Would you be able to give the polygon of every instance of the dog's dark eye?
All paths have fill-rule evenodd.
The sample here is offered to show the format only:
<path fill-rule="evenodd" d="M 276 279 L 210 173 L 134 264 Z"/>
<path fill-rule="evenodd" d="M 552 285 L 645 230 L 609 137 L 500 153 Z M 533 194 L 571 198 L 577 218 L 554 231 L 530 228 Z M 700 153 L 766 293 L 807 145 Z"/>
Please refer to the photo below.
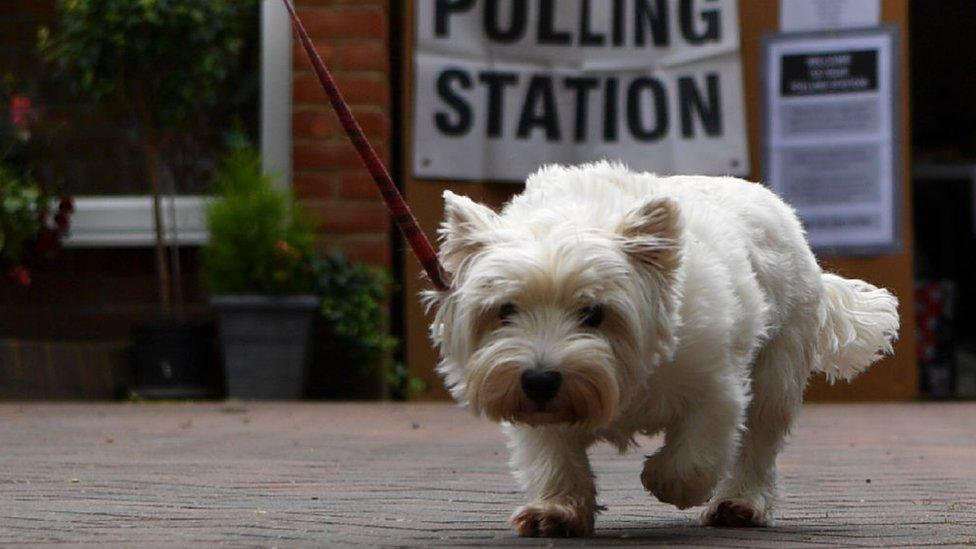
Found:
<path fill-rule="evenodd" d="M 594 305 L 592 306 L 586 307 L 581 310 L 582 325 L 592 328 L 595 328 L 601 325 L 604 319 L 604 313 L 602 305 Z"/>
<path fill-rule="evenodd" d="M 510 322 L 512 317 L 517 313 L 517 308 L 514 304 L 510 303 L 506 303 L 501 306 L 499 310 L 499 317 L 504 325 Z"/>

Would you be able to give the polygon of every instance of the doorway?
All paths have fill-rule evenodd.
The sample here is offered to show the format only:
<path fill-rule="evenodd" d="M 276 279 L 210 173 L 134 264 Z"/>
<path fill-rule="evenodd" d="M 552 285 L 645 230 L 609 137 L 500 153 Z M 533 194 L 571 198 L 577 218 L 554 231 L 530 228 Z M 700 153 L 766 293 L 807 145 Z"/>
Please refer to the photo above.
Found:
<path fill-rule="evenodd" d="M 935 10 L 931 2 L 912 0 L 910 33 L 911 63 L 913 213 L 914 217 L 917 339 L 920 391 L 923 397 L 934 398 L 976 397 L 976 234 L 976 102 L 976 52 L 969 37 L 976 22 L 976 4 L 968 0 L 943 0 Z"/>

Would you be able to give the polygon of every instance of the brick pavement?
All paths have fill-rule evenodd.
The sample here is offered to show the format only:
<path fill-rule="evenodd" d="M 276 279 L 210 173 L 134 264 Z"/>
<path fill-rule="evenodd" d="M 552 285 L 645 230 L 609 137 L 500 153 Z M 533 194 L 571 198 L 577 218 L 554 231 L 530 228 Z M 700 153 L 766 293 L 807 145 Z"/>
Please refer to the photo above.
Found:
<path fill-rule="evenodd" d="M 131 546 L 249 545 L 253 546 L 418 545 L 545 545 L 551 540 L 520 540 L 509 531 L 504 520 L 521 499 L 505 467 L 506 450 L 496 427 L 446 404 L 236 403 L 189 404 L 0 404 L 0 545 L 65 543 Z M 721 531 L 696 525 L 698 510 L 680 511 L 649 499 L 639 485 L 640 457 L 634 453 L 621 456 L 602 445 L 592 452 L 602 501 L 609 509 L 597 519 L 597 538 L 564 543 L 599 545 L 689 545 L 751 547 L 973 545 L 976 540 L 976 404 L 807 405 L 790 448 L 779 460 L 786 492 L 776 528 Z M 653 451 L 654 441 L 647 441 L 641 451 Z"/>

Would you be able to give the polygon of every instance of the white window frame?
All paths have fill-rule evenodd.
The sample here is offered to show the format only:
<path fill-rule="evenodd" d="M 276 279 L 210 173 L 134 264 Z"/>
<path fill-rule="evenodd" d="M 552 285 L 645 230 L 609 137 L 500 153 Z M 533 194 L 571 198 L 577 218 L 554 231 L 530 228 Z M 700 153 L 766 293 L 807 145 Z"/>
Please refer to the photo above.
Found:
<path fill-rule="evenodd" d="M 292 28 L 287 12 L 281 0 L 262 0 L 261 13 L 261 59 L 260 146 L 263 163 L 266 170 L 280 175 L 284 185 L 290 185 L 292 169 L 291 161 L 292 121 Z M 155 242 L 151 197 L 147 195 L 129 195 L 125 196 L 76 196 L 71 229 L 64 246 L 78 248 L 133 247 L 151 246 Z M 164 232 L 168 240 L 172 240 L 171 222 L 174 205 L 176 222 L 176 238 L 180 245 L 203 245 L 208 239 L 204 216 L 208 197 L 201 195 L 178 195 L 172 203 L 164 197 L 163 204 Z"/>

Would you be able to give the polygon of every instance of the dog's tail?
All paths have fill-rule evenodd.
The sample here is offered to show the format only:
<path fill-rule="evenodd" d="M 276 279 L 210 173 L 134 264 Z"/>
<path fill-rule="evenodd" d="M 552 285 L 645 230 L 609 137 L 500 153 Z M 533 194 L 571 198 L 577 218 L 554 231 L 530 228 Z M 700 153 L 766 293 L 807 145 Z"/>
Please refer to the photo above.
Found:
<path fill-rule="evenodd" d="M 822 273 L 824 289 L 823 297 L 818 313 L 819 334 L 814 365 L 814 369 L 824 373 L 831 383 L 840 378 L 849 381 L 865 370 L 874 362 L 886 354 L 893 354 L 892 343 L 897 337 L 899 326 L 898 299 L 886 289 L 880 289 L 861 280 L 843 278 L 834 274 Z"/>

